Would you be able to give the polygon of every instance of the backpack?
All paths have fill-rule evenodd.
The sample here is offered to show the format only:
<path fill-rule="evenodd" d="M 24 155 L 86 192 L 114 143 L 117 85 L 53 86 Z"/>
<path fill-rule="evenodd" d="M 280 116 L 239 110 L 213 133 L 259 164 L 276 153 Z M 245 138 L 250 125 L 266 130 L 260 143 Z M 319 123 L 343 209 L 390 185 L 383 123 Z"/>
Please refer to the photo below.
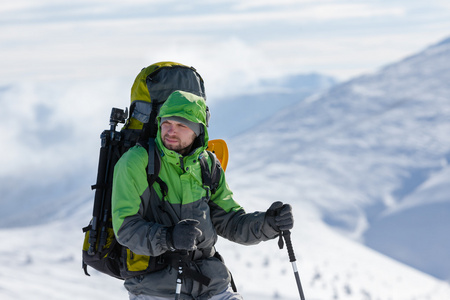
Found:
<path fill-rule="evenodd" d="M 206 99 L 203 80 L 194 68 L 172 62 L 160 62 L 143 69 L 136 78 L 132 88 L 130 111 L 129 117 L 127 109 L 112 108 L 110 119 L 110 130 L 104 130 L 101 135 L 101 143 L 96 184 L 91 187 L 95 192 L 92 218 L 88 226 L 82 228 L 85 234 L 82 252 L 82 266 L 86 275 L 90 276 L 87 270 L 87 266 L 119 279 L 125 279 L 128 275 L 124 275 L 121 256 L 128 250 L 117 242 L 112 226 L 111 205 L 112 184 L 114 167 L 117 162 L 124 153 L 138 142 L 147 148 L 149 154 L 148 175 L 148 181 L 150 188 L 156 181 L 161 187 L 161 191 L 168 188 L 160 185 L 164 184 L 158 177 L 160 166 L 155 148 L 154 140 L 158 128 L 156 118 L 160 108 L 170 94 L 176 90 L 188 91 Z M 204 186 L 214 193 L 220 179 L 220 166 L 225 171 L 228 159 L 228 151 L 224 140 L 211 140 L 208 144 L 207 152 L 213 163 L 210 171 L 205 156 L 200 159 Z M 149 261 L 149 269 L 156 271 L 157 267 L 154 261 Z M 120 132 L 116 130 L 119 123 L 124 124 Z"/>

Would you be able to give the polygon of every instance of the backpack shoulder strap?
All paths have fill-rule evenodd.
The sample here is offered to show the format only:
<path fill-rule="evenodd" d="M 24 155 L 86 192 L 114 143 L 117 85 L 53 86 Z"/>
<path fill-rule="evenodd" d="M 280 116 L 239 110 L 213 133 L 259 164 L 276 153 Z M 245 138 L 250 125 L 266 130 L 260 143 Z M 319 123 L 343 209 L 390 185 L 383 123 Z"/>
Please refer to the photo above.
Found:
<path fill-rule="evenodd" d="M 221 164 L 213 153 L 209 151 L 207 151 L 209 157 L 212 163 L 210 169 L 208 165 L 207 158 L 203 154 L 200 158 L 200 162 L 202 175 L 203 184 L 205 188 L 211 192 L 211 194 L 214 194 L 218 188 L 221 176 L 222 170 Z"/>
<path fill-rule="evenodd" d="M 200 161 L 203 184 L 203 186 L 213 194 L 215 193 L 219 185 L 222 169 L 220 162 L 212 152 L 207 151 L 209 157 L 212 163 L 211 166 L 211 170 L 209 167 L 208 162 L 206 157 L 202 155 L 199 160 Z M 164 196 L 167 195 L 168 188 L 166 184 L 159 178 L 159 173 L 161 166 L 161 159 L 156 148 L 150 149 L 146 148 L 149 153 L 149 157 L 152 157 L 154 170 L 153 174 L 149 174 L 147 171 L 147 180 L 150 188 L 156 181 L 160 186 Z M 153 152 L 153 155 L 150 153 Z"/>
<path fill-rule="evenodd" d="M 154 142 L 154 140 L 152 144 L 151 142 L 147 143 L 144 141 L 139 141 L 138 144 L 146 149 L 148 153 L 149 159 L 148 164 L 146 169 L 147 171 L 147 180 L 150 188 L 152 186 L 154 182 L 159 182 L 157 183 L 161 184 L 160 181 L 162 182 L 159 178 L 159 173 L 161 166 L 161 159 Z M 149 169 L 153 169 L 151 173 Z"/>

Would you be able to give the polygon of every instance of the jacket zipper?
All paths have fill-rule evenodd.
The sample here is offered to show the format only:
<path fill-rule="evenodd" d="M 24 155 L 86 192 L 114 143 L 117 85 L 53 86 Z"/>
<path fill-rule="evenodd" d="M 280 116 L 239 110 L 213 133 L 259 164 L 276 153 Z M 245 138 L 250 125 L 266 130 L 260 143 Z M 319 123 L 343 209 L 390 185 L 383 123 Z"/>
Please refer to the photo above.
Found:
<path fill-rule="evenodd" d="M 180 166 L 183 171 L 184 171 L 184 165 L 183 156 L 180 156 Z"/>

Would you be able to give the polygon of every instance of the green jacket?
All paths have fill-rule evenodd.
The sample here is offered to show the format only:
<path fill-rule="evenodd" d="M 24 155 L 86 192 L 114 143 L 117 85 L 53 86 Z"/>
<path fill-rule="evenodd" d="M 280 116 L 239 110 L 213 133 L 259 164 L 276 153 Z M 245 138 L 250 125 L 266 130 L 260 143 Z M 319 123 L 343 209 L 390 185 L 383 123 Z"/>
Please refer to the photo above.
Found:
<path fill-rule="evenodd" d="M 208 136 L 206 125 L 205 104 L 203 99 L 192 94 L 180 92 L 177 97 L 170 97 L 161 108 L 158 118 L 172 116 L 180 116 L 194 122 L 203 124 L 204 130 L 194 143 L 197 147 L 188 155 L 183 156 L 164 147 L 158 130 L 156 144 L 161 160 L 159 176 L 168 186 L 168 192 L 163 202 L 163 194 L 158 183 L 148 187 L 146 169 L 148 162 L 148 153 L 144 147 L 137 145 L 126 152 L 115 166 L 112 200 L 112 214 L 114 231 L 119 242 L 128 248 L 127 266 L 130 271 L 141 271 L 149 267 L 148 262 L 150 256 L 160 256 L 169 250 L 166 241 L 167 229 L 183 219 L 197 219 L 200 223 L 197 227 L 203 232 L 197 242 L 197 249 L 206 253 L 212 253 L 218 235 L 235 242 L 247 245 L 274 238 L 278 233 L 264 222 L 265 213 L 261 212 L 247 213 L 233 198 L 233 194 L 228 186 L 222 168 L 218 189 L 209 199 L 202 183 L 201 171 L 199 157 L 205 155 L 211 168 L 212 162 L 206 151 Z M 229 272 L 221 260 L 210 255 L 204 255 L 201 259 L 194 261 L 192 267 L 212 279 L 208 287 L 187 278 L 183 283 L 182 292 L 184 299 L 206 299 L 226 289 L 230 282 Z M 177 271 L 169 266 L 162 270 L 130 278 L 125 281 L 125 287 L 134 294 L 145 294 L 172 298 L 175 292 Z"/>

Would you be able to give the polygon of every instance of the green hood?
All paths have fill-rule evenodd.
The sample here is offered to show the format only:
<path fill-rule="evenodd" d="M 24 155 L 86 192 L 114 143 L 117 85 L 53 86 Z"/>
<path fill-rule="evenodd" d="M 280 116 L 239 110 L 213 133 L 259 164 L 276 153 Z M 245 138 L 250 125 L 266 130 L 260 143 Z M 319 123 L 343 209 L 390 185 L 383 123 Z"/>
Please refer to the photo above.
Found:
<path fill-rule="evenodd" d="M 203 133 L 198 137 L 202 146 L 202 150 L 207 148 L 209 137 L 206 124 L 207 124 L 206 118 L 206 105 L 205 100 L 201 97 L 191 93 L 183 91 L 175 91 L 169 96 L 160 109 L 158 117 L 158 133 L 157 135 L 158 141 L 161 141 L 160 128 L 160 124 L 161 118 L 175 116 L 184 118 L 192 122 L 202 124 L 203 128 Z"/>

